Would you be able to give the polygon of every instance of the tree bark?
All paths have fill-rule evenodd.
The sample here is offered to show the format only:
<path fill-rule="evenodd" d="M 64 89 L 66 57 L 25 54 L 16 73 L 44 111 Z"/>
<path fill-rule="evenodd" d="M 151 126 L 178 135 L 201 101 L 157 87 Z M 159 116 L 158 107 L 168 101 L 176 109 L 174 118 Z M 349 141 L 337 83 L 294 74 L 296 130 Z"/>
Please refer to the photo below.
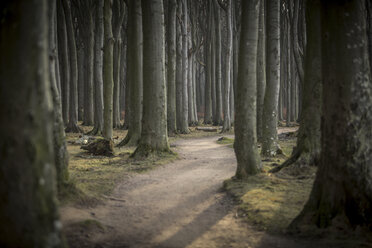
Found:
<path fill-rule="evenodd" d="M 237 159 L 237 166 L 236 177 L 239 179 L 245 179 L 250 175 L 258 173 L 261 168 L 261 163 L 257 145 L 256 120 L 256 102 L 257 80 L 256 68 L 257 66 L 257 50 L 259 22 L 259 0 L 253 0 L 251 1 L 243 1 L 242 11 L 242 30 L 241 35 L 239 63 L 237 89 L 236 111 L 235 130 L 235 141 L 234 148 Z"/>
<path fill-rule="evenodd" d="M 177 0 L 169 0 L 168 3 L 169 12 L 168 13 L 168 26 L 167 39 L 168 49 L 167 54 L 168 58 L 167 81 L 167 116 L 168 134 L 173 135 L 177 132 L 176 119 L 176 25 L 177 19 L 176 20 L 177 9 Z"/>
<path fill-rule="evenodd" d="M 214 125 L 220 125 L 223 123 L 222 120 L 222 85 L 221 87 L 222 81 L 222 45 L 221 30 L 220 9 L 219 4 L 216 2 L 219 0 L 215 0 L 215 46 L 215 79 L 215 83 L 216 105 L 216 111 L 214 117 Z"/>
<path fill-rule="evenodd" d="M 61 224 L 59 220 L 58 206 L 56 198 L 56 187 L 53 148 L 53 104 L 50 89 L 48 61 L 48 5 L 46 0 L 40 1 L 19 0 L 19 1 L 1 1 L 2 12 L 0 14 L 0 103 L 0 140 L 1 159 L 0 174 L 0 247 L 65 247 L 61 233 Z"/>
<path fill-rule="evenodd" d="M 266 0 L 267 15 L 266 18 L 266 35 L 267 39 L 266 44 L 266 88 L 264 100 L 263 117 L 263 126 L 262 149 L 262 155 L 267 156 L 275 156 L 279 147 L 277 140 L 278 103 L 280 80 L 280 0 Z"/>
<path fill-rule="evenodd" d="M 359 230 L 363 228 L 372 229 L 372 167 L 372 155 L 371 151 L 372 143 L 372 88 L 369 62 L 368 57 L 368 48 L 366 24 L 365 1 L 320 1 L 321 15 L 322 76 L 323 84 L 322 127 L 321 154 L 319 168 L 310 197 L 303 210 L 290 226 L 296 231 L 312 231 L 310 227 L 319 228 L 336 227 L 341 230 Z"/>
<path fill-rule="evenodd" d="M 78 98 L 77 91 L 78 93 L 77 85 L 78 81 L 77 80 L 78 73 L 77 64 L 77 56 L 75 39 L 74 26 L 73 28 L 71 9 L 68 0 L 62 0 L 63 7 L 65 15 L 68 38 L 69 55 L 70 69 L 70 88 L 69 111 L 69 121 L 67 125 L 66 132 L 79 133 L 83 131 L 79 128 L 77 124 L 78 116 L 78 109 L 77 111 L 78 103 Z"/>
<path fill-rule="evenodd" d="M 188 19 L 187 0 L 182 0 L 183 15 L 182 26 L 182 81 L 182 116 L 181 114 L 182 120 L 180 131 L 182 133 L 186 133 L 186 134 L 190 132 L 188 128 L 188 113 L 189 109 L 188 104 L 188 71 L 189 67 L 188 54 Z"/>
<path fill-rule="evenodd" d="M 166 94 L 165 75 L 165 42 L 164 38 L 165 34 L 164 21 L 164 9 L 162 0 L 142 0 L 143 22 L 143 67 L 144 73 L 143 82 L 144 94 L 143 109 L 142 130 L 140 142 L 134 154 L 134 157 L 145 157 L 155 153 L 170 152 L 168 141 L 167 128 Z"/>
<path fill-rule="evenodd" d="M 129 0 L 129 7 L 128 11 L 129 15 L 128 24 L 128 81 L 130 93 L 128 102 L 131 116 L 129 119 L 129 124 L 127 136 L 120 142 L 119 146 L 127 145 L 132 146 L 137 146 L 141 136 L 142 122 L 142 112 L 143 86 L 143 50 L 142 43 L 143 45 L 142 26 L 142 18 L 141 1 L 137 0 Z"/>
<path fill-rule="evenodd" d="M 106 139 L 111 139 L 113 130 L 113 83 L 113 47 L 114 43 L 112 31 L 112 0 L 104 0 L 104 46 L 103 69 L 103 77 L 104 109 L 104 118 L 103 137 Z"/>

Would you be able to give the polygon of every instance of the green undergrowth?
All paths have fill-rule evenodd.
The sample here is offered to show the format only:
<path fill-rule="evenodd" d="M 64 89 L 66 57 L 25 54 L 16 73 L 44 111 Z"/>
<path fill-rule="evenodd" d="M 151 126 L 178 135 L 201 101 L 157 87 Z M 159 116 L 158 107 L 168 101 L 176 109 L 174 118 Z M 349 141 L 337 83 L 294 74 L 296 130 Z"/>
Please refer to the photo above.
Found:
<path fill-rule="evenodd" d="M 259 230 L 266 231 L 270 233 L 284 233 L 287 227 L 290 223 L 300 212 L 303 208 L 309 196 L 315 176 L 316 168 L 312 167 L 300 168 L 289 168 L 276 174 L 271 174 L 268 171 L 279 164 L 283 163 L 291 153 L 296 142 L 296 138 L 289 138 L 278 141 L 284 153 L 272 158 L 262 157 L 263 172 L 257 175 L 251 176 L 247 179 L 243 181 L 241 180 L 231 179 L 224 181 L 224 189 L 237 201 L 238 207 L 238 215 L 254 226 Z M 225 139 L 217 143 L 228 144 L 232 144 L 234 139 Z M 296 169 L 301 171 L 292 172 Z"/>
<path fill-rule="evenodd" d="M 103 201 L 105 197 L 111 194 L 116 185 L 126 177 L 132 173 L 142 173 L 152 169 L 160 165 L 168 163 L 177 159 L 178 155 L 175 153 L 163 153 L 150 156 L 144 159 L 137 159 L 131 158 L 131 154 L 135 151 L 135 147 L 130 147 L 114 148 L 114 156 L 110 157 L 92 155 L 87 152 L 80 149 L 80 145 L 71 143 L 79 138 L 79 134 L 67 134 L 68 150 L 70 155 L 69 168 L 69 172 L 70 176 L 69 183 L 60 194 L 60 199 L 63 205 L 71 203 L 86 206 L 93 206 Z M 121 137 L 116 142 L 120 141 L 122 137 L 125 137 L 126 131 L 120 130 L 115 130 L 113 136 Z"/>

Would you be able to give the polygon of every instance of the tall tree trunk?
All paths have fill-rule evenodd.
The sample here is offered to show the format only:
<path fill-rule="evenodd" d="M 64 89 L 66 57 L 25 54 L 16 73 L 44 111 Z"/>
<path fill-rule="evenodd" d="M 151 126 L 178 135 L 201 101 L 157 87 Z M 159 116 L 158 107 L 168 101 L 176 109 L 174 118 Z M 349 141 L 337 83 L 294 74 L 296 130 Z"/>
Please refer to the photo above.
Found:
<path fill-rule="evenodd" d="M 56 32 L 56 25 L 57 27 L 56 18 L 56 1 L 54 0 L 49 2 L 48 10 L 49 28 L 48 38 L 49 42 L 49 76 L 52 99 L 53 99 L 53 105 L 54 109 L 53 114 L 54 119 L 53 126 L 53 137 L 54 159 L 56 170 L 57 182 L 58 190 L 61 191 L 66 184 L 69 176 L 68 171 L 68 155 L 65 137 L 64 126 L 62 116 L 62 109 L 60 92 L 57 85 L 57 78 L 56 69 L 58 65 L 56 64 L 57 59 Z"/>
<path fill-rule="evenodd" d="M 59 68 L 61 80 L 61 85 L 62 107 L 62 113 L 64 124 L 68 124 L 69 114 L 69 104 L 70 84 L 69 86 L 70 78 L 69 59 L 67 35 L 66 22 L 65 16 L 62 4 L 62 0 L 57 0 L 57 30 L 58 42 L 59 64 Z"/>
<path fill-rule="evenodd" d="M 119 146 L 127 145 L 132 146 L 137 146 L 141 136 L 142 122 L 142 112 L 143 86 L 143 50 L 142 43 L 143 45 L 142 26 L 142 18 L 141 1 L 137 0 L 129 0 L 129 7 L 128 11 L 129 15 L 128 24 L 128 81 L 130 93 L 128 102 L 131 116 L 129 119 L 129 124 L 127 136 L 120 142 Z"/>
<path fill-rule="evenodd" d="M 257 61 L 257 50 L 259 22 L 259 0 L 253 0 L 251 1 L 243 1 L 242 12 L 242 31 L 241 36 L 239 61 L 237 93 L 236 108 L 235 133 L 236 134 L 234 147 L 238 166 L 237 165 L 236 178 L 241 179 L 246 178 L 250 175 L 258 173 L 261 168 L 261 163 L 257 145 L 256 122 L 256 100 L 257 76 L 256 71 Z"/>
<path fill-rule="evenodd" d="M 232 9 L 231 4 L 232 6 L 231 0 L 227 0 L 227 33 L 228 31 L 227 37 L 227 41 L 226 62 L 226 67 L 224 91 L 223 108 L 224 115 L 223 126 L 222 132 L 226 132 L 230 130 L 231 128 L 230 107 L 230 87 L 231 81 L 230 83 L 231 76 L 230 72 L 232 69 L 232 61 L 233 51 L 232 46 L 233 46 L 232 42 L 233 36 L 232 29 Z"/>
<path fill-rule="evenodd" d="M 48 5 L 46 0 L 40 1 L 19 0 L 19 1 L 1 1 L 0 26 L 0 137 L 1 162 L 0 171 L 0 247 L 65 247 L 62 238 L 56 196 L 56 187 L 53 148 L 53 105 L 50 90 L 48 59 Z"/>
<path fill-rule="evenodd" d="M 71 10 L 68 0 L 62 0 L 63 7 L 65 15 L 68 38 L 69 55 L 70 69 L 70 88 L 69 111 L 69 121 L 67 125 L 66 132 L 80 133 L 81 131 L 77 124 L 78 116 L 78 110 L 77 112 L 78 104 L 78 98 L 77 91 L 78 93 L 77 84 L 78 69 L 77 66 L 77 57 L 75 37 L 74 29 L 72 21 L 72 17 Z"/>
<path fill-rule="evenodd" d="M 113 71 L 113 49 L 114 43 L 112 31 L 112 0 L 104 0 L 104 45 L 103 68 L 103 86 L 104 100 L 104 118 L 103 137 L 106 139 L 112 139 L 113 125 Z"/>
<path fill-rule="evenodd" d="M 262 155 L 267 156 L 276 156 L 279 146 L 277 142 L 278 101 L 279 96 L 280 76 L 280 0 L 266 0 L 266 7 L 267 11 L 266 20 L 266 61 L 266 88 L 264 100 L 263 117 Z"/>
<path fill-rule="evenodd" d="M 313 231 L 310 227 L 319 228 L 335 227 L 342 230 L 361 230 L 365 228 L 371 230 L 372 224 L 372 173 L 372 155 L 371 151 L 372 143 L 372 88 L 370 70 L 368 58 L 368 47 L 366 27 L 365 1 L 322 1 L 315 3 L 309 0 L 309 7 L 314 13 L 318 12 L 320 2 L 321 23 L 322 71 L 323 89 L 321 154 L 319 167 L 311 194 L 309 199 L 300 215 L 294 221 L 290 227 L 298 231 Z M 309 38 L 309 43 L 314 41 Z"/>
<path fill-rule="evenodd" d="M 258 39 L 257 58 L 257 138 L 260 143 L 262 139 L 262 133 L 263 125 L 262 127 L 263 110 L 264 98 L 266 83 L 266 67 L 265 54 L 266 56 L 265 47 L 265 43 L 266 39 L 265 32 L 265 0 L 260 0 L 259 21 Z"/>
<path fill-rule="evenodd" d="M 188 133 L 190 132 L 188 128 L 188 71 L 189 67 L 188 58 L 188 19 L 187 0 L 182 0 L 183 15 L 182 26 L 182 81 L 182 122 L 180 128 L 180 132 L 183 133 Z"/>
<path fill-rule="evenodd" d="M 177 0 L 169 0 L 168 3 L 169 12 L 168 13 L 168 26 L 167 39 L 168 49 L 167 54 L 168 58 L 167 81 L 167 115 L 168 135 L 174 135 L 177 129 L 176 122 L 176 26 L 177 18 L 176 20 L 177 14 Z"/>
<path fill-rule="evenodd" d="M 96 8 L 95 33 L 94 56 L 94 99 L 95 97 L 94 104 L 94 126 L 93 130 L 88 133 L 94 135 L 101 135 L 103 130 L 103 51 L 102 53 L 103 47 L 103 38 L 104 34 L 103 25 L 103 10 L 104 0 L 98 0 L 96 3 Z"/>
<path fill-rule="evenodd" d="M 142 130 L 140 142 L 134 154 L 135 157 L 143 157 L 154 153 L 169 152 L 169 148 L 167 132 L 167 122 L 165 72 L 165 64 L 164 15 L 163 0 L 142 0 L 143 22 L 143 72 L 144 70 L 143 83 L 144 93 Z"/>
<path fill-rule="evenodd" d="M 222 123 L 222 85 L 221 87 L 222 81 L 222 43 L 221 30 L 220 9 L 219 4 L 216 2 L 219 0 L 215 0 L 215 37 L 216 35 L 215 42 L 216 46 L 215 47 L 215 78 L 215 83 L 216 105 L 216 112 L 214 118 L 214 125 L 221 125 Z"/>
<path fill-rule="evenodd" d="M 206 62 L 205 75 L 205 91 L 204 102 L 205 100 L 204 107 L 204 124 L 211 124 L 212 122 L 212 49 L 212 44 L 211 40 L 212 32 L 210 28 L 207 33 L 207 37 L 205 47 L 205 58 Z M 211 1 L 209 1 L 208 14 L 208 19 L 209 26 L 212 26 L 213 21 L 212 20 L 212 12 L 213 10 L 211 6 Z"/>

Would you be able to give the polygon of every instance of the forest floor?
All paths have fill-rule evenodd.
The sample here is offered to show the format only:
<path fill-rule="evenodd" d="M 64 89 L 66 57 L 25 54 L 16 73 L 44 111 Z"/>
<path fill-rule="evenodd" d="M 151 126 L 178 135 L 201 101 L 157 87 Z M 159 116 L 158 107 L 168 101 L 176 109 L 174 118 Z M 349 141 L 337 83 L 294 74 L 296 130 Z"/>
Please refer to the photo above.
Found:
<path fill-rule="evenodd" d="M 299 239 L 286 235 L 285 228 L 300 211 L 307 199 L 310 192 L 316 169 L 311 167 L 302 171 L 289 170 L 273 175 L 267 172 L 276 163 L 280 164 L 287 158 L 284 154 L 274 159 L 263 158 L 264 172 L 245 182 L 230 180 L 236 169 L 236 159 L 232 148 L 233 135 L 223 135 L 216 133 L 199 132 L 194 130 L 191 135 L 171 138 L 170 142 L 173 150 L 178 153 L 178 158 L 172 156 L 143 161 L 134 161 L 128 157 L 134 148 L 122 148 L 115 151 L 116 156 L 111 158 L 95 157 L 81 151 L 78 145 L 69 144 L 71 177 L 77 190 L 63 197 L 63 205 L 61 215 L 65 234 L 70 247 L 201 247 L 255 247 L 259 248 L 272 247 L 358 247 L 345 245 L 344 241 L 333 239 L 327 239 L 315 244 L 314 239 Z M 295 143 L 295 136 L 282 135 L 281 142 L 284 153 L 289 155 Z M 280 133 L 294 132 L 297 128 L 281 128 Z M 78 139 L 76 135 L 68 135 L 68 142 Z M 125 134 L 122 130 L 116 134 L 122 138 Z M 222 135 L 225 139 L 217 141 Z"/>

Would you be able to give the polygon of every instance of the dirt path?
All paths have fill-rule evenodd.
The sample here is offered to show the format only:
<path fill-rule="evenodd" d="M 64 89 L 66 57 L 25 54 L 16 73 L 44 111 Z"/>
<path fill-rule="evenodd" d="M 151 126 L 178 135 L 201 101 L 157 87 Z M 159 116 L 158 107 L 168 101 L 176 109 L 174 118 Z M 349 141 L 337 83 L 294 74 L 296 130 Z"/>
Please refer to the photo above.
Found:
<path fill-rule="evenodd" d="M 180 154 L 180 159 L 170 164 L 165 165 L 146 173 L 133 175 L 122 182 L 115 190 L 110 200 L 95 209 L 78 209 L 69 207 L 62 209 L 62 221 L 67 226 L 76 221 L 88 219 L 94 219 L 106 226 L 105 231 L 95 230 L 73 233 L 78 231 L 70 229 L 70 240 L 72 246 L 87 247 L 243 247 L 296 247 L 294 242 L 277 237 L 273 237 L 254 230 L 239 219 L 235 218 L 236 212 L 231 200 L 221 189 L 223 181 L 233 176 L 236 168 L 236 162 L 233 150 L 229 147 L 216 144 L 217 137 L 206 137 L 197 139 L 177 140 L 175 150 Z"/>

